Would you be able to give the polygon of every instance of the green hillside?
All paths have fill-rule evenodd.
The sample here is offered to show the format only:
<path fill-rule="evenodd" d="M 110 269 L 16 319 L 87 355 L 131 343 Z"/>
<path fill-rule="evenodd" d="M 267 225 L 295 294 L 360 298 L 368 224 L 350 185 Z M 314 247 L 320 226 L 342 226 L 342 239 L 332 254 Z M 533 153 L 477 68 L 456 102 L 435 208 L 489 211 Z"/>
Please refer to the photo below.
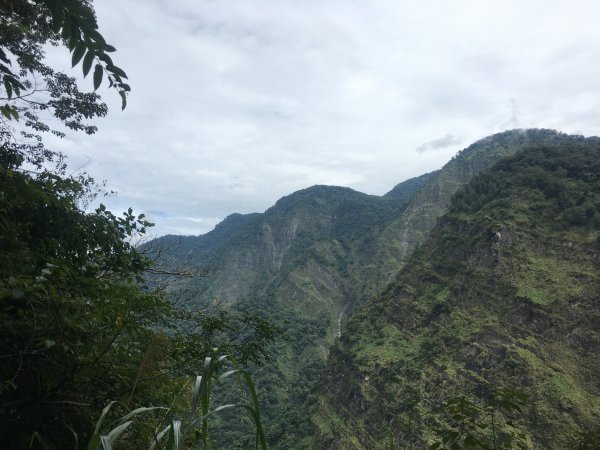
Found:
<path fill-rule="evenodd" d="M 305 402 L 324 365 L 336 336 L 345 333 L 345 321 L 354 309 L 380 293 L 400 270 L 418 245 L 424 243 L 439 217 L 446 211 L 455 192 L 479 173 L 501 159 L 533 144 L 576 142 L 582 139 L 549 130 L 513 130 L 488 137 L 461 151 L 440 170 L 400 183 L 384 196 L 369 196 L 344 187 L 316 186 L 286 196 L 262 214 L 231 215 L 208 234 L 195 237 L 167 236 L 151 243 L 149 247 L 165 249 L 161 258 L 163 266 L 185 271 L 209 268 L 210 277 L 162 278 L 173 298 L 193 309 L 214 305 L 255 313 L 281 326 L 284 330 L 284 339 L 271 350 L 273 357 L 270 363 L 255 369 L 268 427 L 269 441 L 277 448 L 304 448 L 310 441 Z M 224 431 L 218 445 L 231 448 L 238 434 Z"/>
<path fill-rule="evenodd" d="M 456 405 L 476 405 L 469 414 L 477 416 L 499 398 L 498 393 L 522 392 L 529 397 L 521 413 L 501 409 L 502 403 L 495 403 L 494 426 L 475 429 L 473 438 L 494 448 L 514 448 L 559 449 L 576 448 L 577 435 L 597 429 L 600 424 L 600 379 L 597 375 L 600 358 L 600 277 L 598 273 L 600 244 L 600 140 L 562 136 L 555 145 L 546 145 L 522 151 L 482 173 L 454 196 L 447 212 L 384 293 L 357 310 L 332 349 L 328 366 L 310 406 L 316 438 L 315 448 L 387 448 L 392 439 L 397 448 L 425 448 L 453 431 L 455 439 L 463 429 Z M 464 402 L 444 404 L 449 398 Z M 479 444 L 469 448 L 486 448 Z"/>
<path fill-rule="evenodd" d="M 361 297 L 368 298 L 381 292 L 407 261 L 416 247 L 424 242 L 440 216 L 446 211 L 454 194 L 462 186 L 483 170 L 488 168 L 500 159 L 512 155 L 517 151 L 532 145 L 537 145 L 569 143 L 580 138 L 552 130 L 542 129 L 529 129 L 527 130 L 512 130 L 489 136 L 474 143 L 461 151 L 438 172 L 415 196 L 402 214 L 389 224 L 378 239 L 375 255 L 370 261 L 368 268 L 375 268 L 368 273 L 368 285 Z"/>
<path fill-rule="evenodd" d="M 167 268 L 177 267 L 184 270 L 207 267 L 216 269 L 207 277 L 179 278 L 160 278 L 174 298 L 183 299 L 188 307 L 197 309 L 212 305 L 250 312 L 262 316 L 283 327 L 285 336 L 276 347 L 271 349 L 274 356 L 269 364 L 255 368 L 256 378 L 260 389 L 271 442 L 288 442 L 288 422 L 300 423 L 299 408 L 323 367 L 345 309 L 355 302 L 359 274 L 352 271 L 371 255 L 376 237 L 407 206 L 407 201 L 432 175 L 425 175 L 408 181 L 406 190 L 401 184 L 395 188 L 397 195 L 380 197 L 363 194 L 350 189 L 330 186 L 315 186 L 284 197 L 263 214 L 230 216 L 210 233 L 197 237 L 167 236 L 147 245 L 146 250 L 162 248 L 161 265 Z M 216 445 L 222 448 L 234 446 L 235 438 L 244 433 L 215 432 Z M 290 441 L 298 439 L 295 429 Z"/>

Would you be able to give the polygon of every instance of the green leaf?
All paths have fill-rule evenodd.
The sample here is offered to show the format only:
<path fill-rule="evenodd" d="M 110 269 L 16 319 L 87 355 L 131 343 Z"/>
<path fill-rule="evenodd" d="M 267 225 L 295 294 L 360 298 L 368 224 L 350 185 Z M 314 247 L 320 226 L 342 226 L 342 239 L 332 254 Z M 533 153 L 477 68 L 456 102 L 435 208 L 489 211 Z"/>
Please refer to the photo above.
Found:
<path fill-rule="evenodd" d="M 199 417 L 190 422 L 188 425 L 193 428 L 196 427 L 206 419 L 214 414 L 218 413 L 221 411 L 232 408 L 250 408 L 246 405 L 241 404 L 237 403 L 235 404 L 227 404 L 218 406 L 207 414 Z"/>
<path fill-rule="evenodd" d="M 18 95 L 20 95 L 20 91 L 21 89 L 25 89 L 25 87 L 20 81 L 15 78 L 13 74 L 9 71 L 8 70 L 8 74 L 4 76 L 4 80 L 5 88 L 7 83 L 9 84 L 11 89 Z"/>
<path fill-rule="evenodd" d="M 150 445 L 149 450 L 154 450 L 155 447 L 170 430 L 171 429 L 171 425 L 170 425 L 166 427 L 153 438 Z"/>
<path fill-rule="evenodd" d="M 180 450 L 181 442 L 181 421 L 179 420 L 173 420 L 172 424 L 173 438 L 174 446 L 175 450 Z"/>
<path fill-rule="evenodd" d="M 124 91 L 119 91 L 119 95 L 121 96 L 122 102 L 122 109 L 123 111 L 126 107 L 127 103 L 126 96 L 126 92 Z"/>
<path fill-rule="evenodd" d="M 83 60 L 82 66 L 84 77 L 86 77 L 90 70 L 95 57 L 95 52 L 92 50 L 88 50 L 88 51 Z"/>
<path fill-rule="evenodd" d="M 98 53 L 98 57 L 101 61 L 105 62 L 107 66 L 107 70 L 110 70 L 110 67 L 114 65 L 110 56 L 105 53 Z"/>
<path fill-rule="evenodd" d="M 191 411 L 194 415 L 196 413 L 198 405 L 198 403 L 200 395 L 200 389 L 202 385 L 202 376 L 197 376 L 195 382 L 192 392 L 192 396 Z"/>
<path fill-rule="evenodd" d="M 97 48 L 102 49 L 106 47 L 106 42 L 102 35 L 96 30 L 92 29 L 88 29 L 90 30 L 87 30 L 87 34 L 95 43 Z"/>
<path fill-rule="evenodd" d="M 5 77 L 4 81 L 4 85 L 7 92 L 8 99 L 10 100 L 12 96 L 13 92 L 12 86 L 10 82 Z"/>
<path fill-rule="evenodd" d="M 0 107 L 0 111 L 1 111 L 3 116 L 7 118 L 9 120 L 11 120 L 12 114 L 12 109 L 10 106 L 6 105 Z"/>
<path fill-rule="evenodd" d="M 63 23 L 61 35 L 64 40 L 68 42 L 70 39 L 72 35 L 72 31 L 73 31 L 70 23 L 66 22 L 68 23 Z"/>
<path fill-rule="evenodd" d="M 234 369 L 226 372 L 219 376 L 219 381 L 221 381 L 228 377 L 232 375 L 240 372 L 240 369 Z"/>
<path fill-rule="evenodd" d="M 115 401 L 111 401 L 102 411 L 101 415 L 99 419 L 96 424 L 94 431 L 94 435 L 98 435 L 101 427 L 102 423 L 111 407 L 117 402 Z"/>
<path fill-rule="evenodd" d="M 150 411 L 157 410 L 166 410 L 169 408 L 163 407 L 140 407 L 130 412 L 124 416 L 117 420 L 112 423 L 111 426 L 117 424 L 121 424 L 127 421 L 131 418 L 139 414 Z"/>
<path fill-rule="evenodd" d="M 70 430 L 73 435 L 73 441 L 74 447 L 73 445 L 74 450 L 78 450 L 79 448 L 79 440 L 77 432 L 71 427 L 68 425 L 65 426 Z"/>
<path fill-rule="evenodd" d="M 113 429 L 106 435 L 99 436 L 104 450 L 112 450 L 113 446 L 112 445 L 117 438 L 131 425 L 132 421 L 128 421 L 118 426 Z"/>
<path fill-rule="evenodd" d="M 10 60 L 6 55 L 6 54 L 3 49 L 0 48 L 0 60 L 1 60 L 7 64 L 12 65 Z"/>
<path fill-rule="evenodd" d="M 52 28 L 54 32 L 58 32 L 63 25 L 64 19 L 64 6 L 60 0 L 44 0 L 44 2 L 49 9 L 52 17 Z"/>
<path fill-rule="evenodd" d="M 52 447 L 44 440 L 38 432 L 33 432 L 31 439 L 29 448 L 30 450 L 34 448 L 41 448 L 38 446 L 34 447 L 34 444 L 37 440 L 37 443 L 42 446 L 40 447 L 46 450 L 51 450 Z"/>
<path fill-rule="evenodd" d="M 116 50 L 116 48 L 114 46 L 110 45 L 107 44 L 104 49 L 107 52 L 115 52 Z"/>
<path fill-rule="evenodd" d="M 254 408 L 251 408 L 254 421 L 257 433 L 258 440 L 263 450 L 267 450 L 266 438 L 262 426 L 260 418 L 259 405 L 258 398 L 255 386 L 251 376 L 249 372 L 245 370 L 241 370 L 242 374 L 244 378 L 249 391 L 250 392 L 252 401 Z"/>
<path fill-rule="evenodd" d="M 101 85 L 104 71 L 101 65 L 100 64 L 96 64 L 93 77 L 94 90 L 97 90 L 100 86 Z"/>
<path fill-rule="evenodd" d="M 126 78 L 128 78 L 126 74 L 123 70 L 116 66 L 113 65 L 108 68 L 108 69 L 110 72 L 122 78 L 128 79 Z"/>
<path fill-rule="evenodd" d="M 72 60 L 72 67 L 74 67 L 80 62 L 84 55 L 86 50 L 86 46 L 84 42 L 79 42 L 73 51 Z"/>
<path fill-rule="evenodd" d="M 80 32 L 79 27 L 75 24 L 71 24 L 71 35 L 69 39 L 68 47 L 71 52 L 73 51 L 80 42 L 82 42 L 80 38 Z"/>

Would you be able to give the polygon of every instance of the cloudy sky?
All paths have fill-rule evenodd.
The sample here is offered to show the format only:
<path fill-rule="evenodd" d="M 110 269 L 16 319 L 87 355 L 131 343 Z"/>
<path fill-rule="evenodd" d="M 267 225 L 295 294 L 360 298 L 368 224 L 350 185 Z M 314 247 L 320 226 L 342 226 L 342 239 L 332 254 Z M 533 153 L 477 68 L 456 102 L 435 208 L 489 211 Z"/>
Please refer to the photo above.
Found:
<path fill-rule="evenodd" d="M 98 179 L 105 179 L 119 194 L 104 201 L 115 210 L 131 207 L 156 221 L 155 234 L 203 234 L 230 213 L 262 212 L 282 196 L 315 184 L 342 185 L 370 194 L 384 194 L 400 181 L 439 168 L 460 149 L 489 134 L 511 128 L 540 127 L 587 135 L 600 134 L 600 26 L 600 3 L 596 1 L 515 0 L 432 1 L 372 0 L 95 0 L 102 35 L 117 48 L 114 61 L 128 73 L 132 90 L 127 109 L 121 113 L 118 96 L 106 88 L 101 93 L 112 109 L 95 136 L 69 134 L 67 139 L 53 144 L 70 155 L 73 168 L 81 166 Z M 69 62 L 65 49 L 50 51 L 51 60 Z M 82 83 L 90 89 L 91 79 Z"/>

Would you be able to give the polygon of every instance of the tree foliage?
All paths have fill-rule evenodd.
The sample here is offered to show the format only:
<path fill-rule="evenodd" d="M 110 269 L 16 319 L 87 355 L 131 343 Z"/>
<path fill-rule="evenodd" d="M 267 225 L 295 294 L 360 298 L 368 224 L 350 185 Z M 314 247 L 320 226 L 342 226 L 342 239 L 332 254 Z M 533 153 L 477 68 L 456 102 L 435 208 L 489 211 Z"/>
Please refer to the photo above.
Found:
<path fill-rule="evenodd" d="M 130 209 L 119 217 L 101 205 L 90 213 L 89 206 L 102 191 L 88 175 L 69 175 L 63 155 L 45 147 L 42 137 L 46 132 L 62 137 L 67 129 L 93 134 L 96 130 L 94 120 L 107 114 L 107 108 L 96 92 L 80 92 L 75 79 L 55 70 L 44 62 L 44 45 L 65 45 L 71 52 L 73 66 L 80 64 L 85 76 L 93 70 L 93 85 L 96 90 L 104 78 L 121 96 L 124 108 L 128 90 L 125 73 L 113 63 L 109 54 L 115 50 L 100 34 L 91 2 L 84 0 L 1 0 L 0 5 L 0 331 L 0 415 L 4 448 L 27 448 L 31 442 L 57 448 L 72 447 L 75 435 L 82 444 L 93 431 L 95 419 L 110 401 L 117 401 L 116 414 L 139 404 L 171 404 L 170 414 L 178 413 L 180 393 L 190 374 L 198 373 L 204 357 L 217 343 L 222 352 L 234 355 L 239 361 L 260 361 L 265 355 L 265 343 L 273 339 L 278 329 L 253 315 L 177 309 L 161 289 L 149 286 L 145 277 L 153 261 L 134 245 L 151 224 Z"/>
<path fill-rule="evenodd" d="M 48 161 L 60 157 L 42 144 L 42 133 L 50 132 L 58 137 L 65 137 L 64 128 L 92 134 L 98 129 L 91 121 L 107 114 L 107 107 L 96 92 L 81 92 L 74 78 L 55 70 L 45 62 L 44 47 L 64 45 L 71 51 L 73 65 L 81 64 L 84 75 L 88 74 L 94 65 L 93 85 L 96 91 L 103 79 L 107 79 L 110 86 L 117 90 L 125 107 L 127 94 L 130 90 L 125 72 L 114 64 L 109 54 L 115 50 L 99 33 L 95 14 L 90 2 L 85 0 L 3 0 L 0 4 L 0 142 L 4 150 L 2 158 L 23 159 L 38 168 Z M 48 114 L 53 116 L 54 120 L 48 120 Z"/>
<path fill-rule="evenodd" d="M 529 446 L 526 436 L 512 420 L 504 420 L 499 412 L 510 414 L 515 412 L 522 413 L 522 408 L 526 405 L 527 397 L 523 392 L 508 388 L 492 389 L 480 404 L 475 403 L 464 396 L 453 397 L 442 404 L 446 417 L 446 422 L 438 429 L 438 439 L 429 446 L 429 450 L 470 450 L 485 450 L 516 449 L 526 450 Z"/>
<path fill-rule="evenodd" d="M 223 352 L 231 352 L 242 361 L 263 359 L 266 343 L 273 339 L 277 331 L 272 325 L 249 314 L 179 310 L 158 290 L 149 290 L 145 284 L 144 274 L 152 261 L 137 251 L 133 243 L 150 225 L 142 215 L 134 215 L 131 209 L 118 217 L 101 205 L 92 213 L 85 212 L 80 205 L 94 195 L 94 184 L 90 178 L 65 176 L 64 170 L 45 170 L 35 174 L 22 171 L 20 167 L 4 164 L 0 169 L 0 331 L 3 337 L 0 347 L 0 414 L 10 447 L 21 448 L 34 432 L 55 445 L 71 440 L 71 429 L 83 437 L 91 430 L 94 417 L 109 400 L 119 400 L 127 404 L 168 404 L 179 390 L 184 378 L 200 370 L 203 358 L 217 342 Z"/>

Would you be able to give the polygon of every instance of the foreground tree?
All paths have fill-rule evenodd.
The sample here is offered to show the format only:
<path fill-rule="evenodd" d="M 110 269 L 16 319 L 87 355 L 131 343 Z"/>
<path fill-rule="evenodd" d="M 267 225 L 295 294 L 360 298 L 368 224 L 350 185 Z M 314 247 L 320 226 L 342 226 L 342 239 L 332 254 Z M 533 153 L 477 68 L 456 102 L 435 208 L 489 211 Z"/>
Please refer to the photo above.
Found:
<path fill-rule="evenodd" d="M 100 191 L 89 176 L 68 176 L 62 155 L 43 146 L 42 133 L 64 136 L 66 128 L 91 134 L 97 130 L 93 120 L 108 113 L 97 92 L 81 92 L 73 78 L 53 70 L 44 61 L 43 45 L 65 45 L 71 50 L 73 65 L 80 64 L 85 75 L 93 70 L 94 89 L 107 79 L 125 102 L 128 90 L 125 73 L 113 64 L 108 54 L 114 50 L 99 33 L 91 3 L 85 0 L 0 0 L 0 326 L 0 426 L 3 448 L 28 448 L 32 440 L 57 448 L 73 447 L 74 437 L 85 443 L 101 410 L 112 400 L 120 401 L 121 412 L 140 404 L 173 404 L 188 379 L 204 362 L 195 355 L 209 350 L 219 341 L 223 352 L 232 352 L 241 360 L 262 358 L 265 343 L 274 337 L 275 328 L 249 315 L 203 314 L 175 309 L 160 291 L 147 288 L 144 277 L 152 261 L 138 252 L 133 243 L 150 225 L 142 215 L 134 215 L 132 209 L 117 217 L 101 205 L 92 213 L 85 211 Z M 50 112 L 63 126 L 53 128 L 44 120 Z M 177 414 L 177 403 L 170 409 Z"/>
<path fill-rule="evenodd" d="M 76 430 L 89 428 L 92 414 L 103 406 L 107 398 L 117 398 L 132 389 L 130 384 L 152 335 L 151 327 L 161 323 L 170 306 L 160 295 L 143 290 L 142 276 L 149 263 L 134 250 L 128 239 L 148 225 L 141 216 L 135 217 L 130 212 L 119 218 L 101 207 L 90 215 L 83 212 L 77 204 L 90 193 L 89 180 L 63 177 L 61 173 L 43 172 L 33 177 L 4 164 L 0 169 L 0 237 L 2 244 L 0 259 L 0 314 L 3 339 L 0 345 L 0 413 L 7 431 L 15 437 L 14 446 L 25 445 L 19 439 L 26 438 L 36 431 L 56 442 L 63 441 L 70 427 Z"/>
<path fill-rule="evenodd" d="M 0 169 L 0 332 L 3 338 L 0 342 L 0 410 L 4 442 L 10 442 L 9 448 L 24 448 L 35 432 L 58 447 L 71 442 L 75 432 L 81 439 L 91 431 L 95 416 L 111 400 L 121 400 L 124 405 L 171 404 L 191 374 L 200 373 L 205 356 L 216 343 L 225 352 L 235 354 L 241 361 L 261 359 L 266 343 L 275 337 L 276 328 L 250 315 L 184 311 L 174 308 L 161 292 L 147 290 L 144 275 L 152 261 L 139 253 L 131 242 L 149 227 L 142 214 L 136 217 L 130 210 L 118 218 L 101 205 L 94 213 L 87 213 L 78 206 L 95 193 L 90 178 L 65 176 L 64 172 L 46 170 L 36 174 L 25 172 L 18 166 L 3 164 Z"/>
<path fill-rule="evenodd" d="M 0 297 L 0 325 L 3 338 L 0 348 L 0 412 L 11 448 L 22 446 L 34 430 L 46 434 L 51 441 L 60 442 L 69 431 L 67 425 L 75 430 L 87 426 L 97 403 L 124 390 L 124 383 L 150 335 L 149 326 L 168 305 L 163 299 L 140 288 L 141 276 L 148 262 L 135 252 L 128 240 L 136 231 L 143 231 L 147 225 L 142 216 L 134 217 L 130 211 L 123 217 L 117 218 L 102 207 L 92 214 L 85 214 L 80 206 L 95 195 L 93 180 L 83 176 L 76 178 L 66 176 L 62 155 L 45 148 L 41 134 L 47 132 L 63 137 L 65 130 L 52 128 L 44 119 L 50 112 L 65 128 L 92 134 L 97 128 L 89 121 L 107 114 L 107 108 L 96 93 L 82 93 L 73 78 L 54 70 L 44 62 L 43 45 L 65 45 L 72 51 L 74 65 L 83 58 L 84 74 L 96 63 L 94 82 L 96 89 L 107 71 L 112 86 L 118 85 L 124 99 L 128 87 L 122 82 L 126 75 L 113 65 L 106 53 L 112 49 L 98 32 L 94 12 L 89 2 L 72 0 L 3 0 L 0 4 Z"/>

